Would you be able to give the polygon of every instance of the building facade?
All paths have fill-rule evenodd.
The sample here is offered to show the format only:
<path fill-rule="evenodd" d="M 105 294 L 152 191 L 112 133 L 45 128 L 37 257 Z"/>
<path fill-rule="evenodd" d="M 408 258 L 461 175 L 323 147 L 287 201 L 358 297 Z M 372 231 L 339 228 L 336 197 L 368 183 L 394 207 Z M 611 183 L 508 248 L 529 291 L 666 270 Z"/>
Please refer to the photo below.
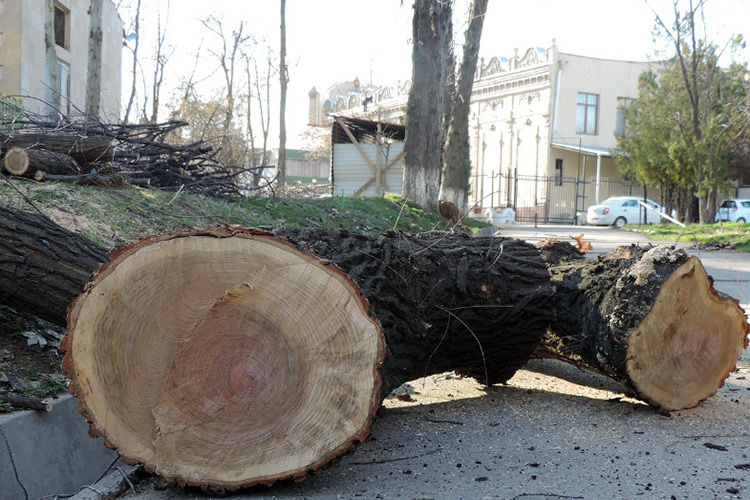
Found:
<path fill-rule="evenodd" d="M 60 95 L 61 111 L 68 115 L 82 114 L 85 110 L 86 88 L 90 18 L 89 14 L 90 0 L 53 0 L 54 47 L 58 77 L 56 88 L 51 88 L 45 41 L 45 25 L 48 2 L 44 0 L 0 0 L 0 94 L 23 96 L 23 107 L 30 111 L 42 114 L 47 112 L 46 103 L 52 102 L 52 92 Z M 113 0 L 104 0 L 102 16 L 102 53 L 100 117 L 108 122 L 119 120 L 121 92 L 121 54 L 123 43 L 123 25 Z"/>
<path fill-rule="evenodd" d="M 496 57 L 482 61 L 476 75 L 471 100 L 470 132 L 472 168 L 469 203 L 475 214 L 484 214 L 488 209 L 515 208 L 517 220 L 538 220 L 550 222 L 574 222 L 578 213 L 609 196 L 627 194 L 644 195 L 644 188 L 624 181 L 612 158 L 617 133 L 622 133 L 626 127 L 621 110 L 638 96 L 638 80 L 642 72 L 655 67 L 654 63 L 610 60 L 560 53 L 554 42 L 550 48 L 531 48 L 522 53 L 516 51 L 510 58 Z M 318 100 L 320 114 L 333 113 L 371 119 L 398 122 L 405 110 L 411 84 L 407 81 L 394 87 L 368 88 Z M 361 103 L 368 97 L 373 97 L 366 112 Z M 658 198 L 658 193 L 652 190 L 647 195 Z M 337 90 L 346 87 L 338 83 Z"/>

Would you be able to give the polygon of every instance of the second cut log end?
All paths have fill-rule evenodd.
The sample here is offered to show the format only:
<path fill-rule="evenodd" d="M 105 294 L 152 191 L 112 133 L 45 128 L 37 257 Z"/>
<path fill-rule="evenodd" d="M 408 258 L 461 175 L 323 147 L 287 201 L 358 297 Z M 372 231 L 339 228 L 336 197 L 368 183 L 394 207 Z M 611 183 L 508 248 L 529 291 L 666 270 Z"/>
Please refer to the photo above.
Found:
<path fill-rule="evenodd" d="M 640 396 L 654 406 L 667 411 L 693 407 L 716 392 L 730 373 L 734 370 L 743 350 L 748 344 L 748 324 L 743 310 L 735 299 L 720 296 L 714 289 L 711 280 L 699 260 L 691 256 L 664 283 L 649 314 L 642 320 L 629 339 L 627 351 L 627 371 Z"/>

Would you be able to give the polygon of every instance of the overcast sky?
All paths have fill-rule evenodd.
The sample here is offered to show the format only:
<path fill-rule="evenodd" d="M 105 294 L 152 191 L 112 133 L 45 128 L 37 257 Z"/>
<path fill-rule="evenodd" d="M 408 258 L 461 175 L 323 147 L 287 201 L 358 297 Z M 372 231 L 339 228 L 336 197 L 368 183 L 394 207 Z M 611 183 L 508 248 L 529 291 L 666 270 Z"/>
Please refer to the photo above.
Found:
<path fill-rule="evenodd" d="M 374 83 L 392 85 L 411 78 L 411 0 L 287 0 L 286 12 L 289 82 L 287 115 L 288 147 L 300 147 L 295 135 L 302 130 L 307 120 L 307 92 L 314 86 L 323 91 L 335 82 L 352 79 L 357 75 L 364 84 L 372 79 Z M 490 0 L 481 43 L 481 55 L 488 59 L 493 56 L 511 56 L 516 47 L 522 53 L 529 47 L 549 47 L 554 37 L 559 51 L 595 57 L 642 61 L 654 55 L 653 37 L 654 15 L 644 0 Z M 212 14 L 223 19 L 226 27 L 231 29 L 244 19 L 257 38 L 265 37 L 276 50 L 279 42 L 279 2 L 263 0 L 240 2 L 233 0 L 172 0 L 167 39 L 176 48 L 168 69 L 168 84 L 189 73 L 194 55 L 202 43 L 204 54 L 211 41 L 210 35 L 198 20 Z M 723 44 L 733 34 L 749 35 L 750 0 L 708 0 L 705 13 L 709 37 Z M 155 22 L 155 9 L 160 0 L 144 2 L 144 40 Z M 650 4 L 668 21 L 671 17 L 671 0 L 648 0 Z M 216 64 L 208 59 L 199 70 L 204 76 L 216 70 Z M 456 12 L 466 12 L 468 0 L 457 0 Z M 129 81 L 127 50 L 124 54 L 124 83 Z M 466 26 L 461 21 L 453 28 L 462 34 Z M 741 60 L 750 60 L 750 48 L 741 53 Z M 120 0 L 123 9 L 136 0 Z M 128 15 L 123 11 L 122 18 L 127 21 Z M 129 84 L 122 85 L 126 94 Z M 277 117 L 277 109 L 271 115 Z"/>

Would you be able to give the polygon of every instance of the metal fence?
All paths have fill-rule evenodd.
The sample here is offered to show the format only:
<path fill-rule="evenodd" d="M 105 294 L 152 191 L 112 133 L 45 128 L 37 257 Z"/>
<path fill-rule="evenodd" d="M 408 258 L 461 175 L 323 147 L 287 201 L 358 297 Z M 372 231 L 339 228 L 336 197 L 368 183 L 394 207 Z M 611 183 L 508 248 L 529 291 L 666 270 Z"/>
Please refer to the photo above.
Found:
<path fill-rule="evenodd" d="M 531 222 L 559 224 L 574 224 L 578 214 L 584 214 L 588 207 L 596 203 L 597 187 L 595 180 L 584 181 L 574 177 L 494 174 L 491 178 L 487 177 L 485 185 L 493 186 L 491 192 L 485 195 L 483 202 L 478 204 L 485 206 L 514 208 L 517 222 Z M 598 188 L 598 200 L 602 201 L 611 196 L 644 196 L 658 203 L 661 197 L 659 189 L 650 187 L 645 190 L 641 184 L 605 179 L 601 179 Z"/>

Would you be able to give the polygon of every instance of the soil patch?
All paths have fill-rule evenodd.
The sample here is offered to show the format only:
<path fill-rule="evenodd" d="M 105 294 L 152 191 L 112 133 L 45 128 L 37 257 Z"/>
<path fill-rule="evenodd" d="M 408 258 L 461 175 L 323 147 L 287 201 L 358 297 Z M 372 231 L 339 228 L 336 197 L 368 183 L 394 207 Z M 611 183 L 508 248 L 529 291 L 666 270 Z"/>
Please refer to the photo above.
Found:
<path fill-rule="evenodd" d="M 65 333 L 64 329 L 53 325 L 30 315 L 19 313 L 5 306 L 0 306 L 0 393 L 6 392 L 33 397 L 41 398 L 66 392 L 67 388 L 66 379 L 61 368 L 63 353 L 57 346 L 56 338 Z M 0 406 L 0 412 L 10 410 L 5 406 Z"/>

